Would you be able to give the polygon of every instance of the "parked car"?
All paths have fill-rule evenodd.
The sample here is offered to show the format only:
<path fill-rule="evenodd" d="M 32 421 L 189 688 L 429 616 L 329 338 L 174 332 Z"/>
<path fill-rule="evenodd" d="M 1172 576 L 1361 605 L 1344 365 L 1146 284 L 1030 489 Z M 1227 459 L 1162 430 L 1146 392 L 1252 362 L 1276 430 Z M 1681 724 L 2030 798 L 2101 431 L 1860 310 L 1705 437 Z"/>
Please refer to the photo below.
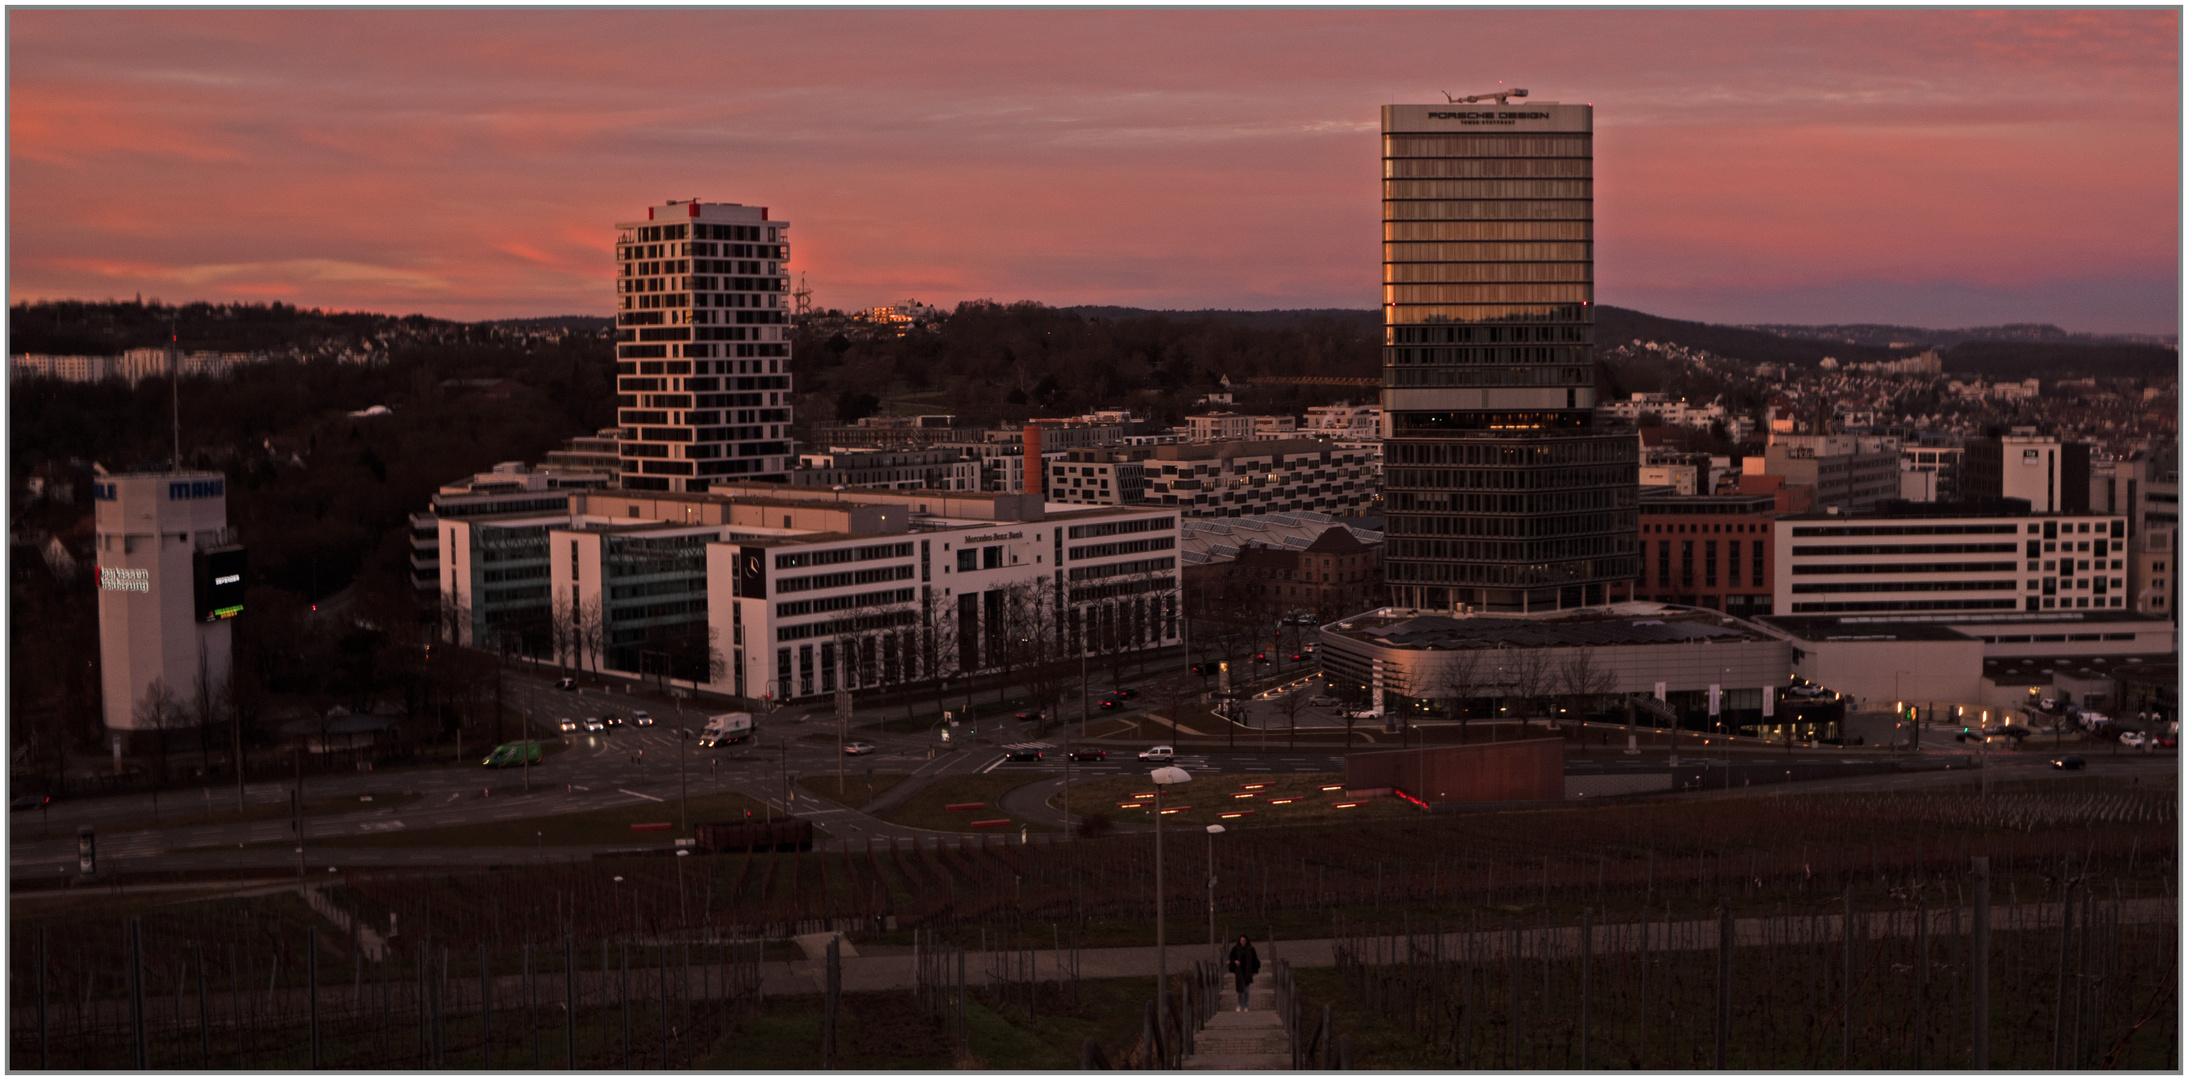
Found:
<path fill-rule="evenodd" d="M 561 732 L 572 732 L 577 730 L 579 726 L 577 721 L 568 717 L 562 717 L 558 722 L 558 727 Z"/>
<path fill-rule="evenodd" d="M 2122 746 L 2132 748 L 2142 748 L 2149 742 L 2142 732 L 2128 731 L 2121 734 L 2118 741 Z"/>
<path fill-rule="evenodd" d="M 1169 764 L 1175 760 L 1174 750 L 1171 746 L 1159 745 L 1138 753 L 1138 759 L 1143 762 Z"/>
<path fill-rule="evenodd" d="M 557 680 L 555 684 L 556 690 L 573 691 L 577 689 L 577 681 L 573 678 L 566 677 Z"/>
<path fill-rule="evenodd" d="M 1071 761 L 1092 761 L 1097 762 L 1106 761 L 1107 749 L 1084 747 L 1071 749 L 1068 756 Z"/>
<path fill-rule="evenodd" d="M 1333 696 L 1321 695 L 1310 698 L 1308 703 L 1311 707 L 1320 708 L 1334 708 L 1340 703 Z"/>
<path fill-rule="evenodd" d="M 2051 759 L 2051 766 L 2055 769 L 2066 770 L 2081 769 L 2085 767 L 2086 762 L 2078 755 L 2065 755 Z"/>
<path fill-rule="evenodd" d="M 632 715 L 632 722 L 638 726 L 653 726 L 655 721 L 647 710 L 635 710 Z"/>
<path fill-rule="evenodd" d="M 586 717 L 583 721 L 583 727 L 586 732 L 591 733 L 605 731 L 605 725 L 601 719 L 596 717 Z"/>
<path fill-rule="evenodd" d="M 876 752 L 878 748 L 875 744 L 863 741 L 854 741 L 843 745 L 842 751 L 845 755 L 856 756 L 870 754 Z"/>
<path fill-rule="evenodd" d="M 1015 762 L 1025 761 L 1038 762 L 1042 760 L 1042 750 L 1034 747 L 1014 747 L 1006 749 L 1005 760 Z"/>

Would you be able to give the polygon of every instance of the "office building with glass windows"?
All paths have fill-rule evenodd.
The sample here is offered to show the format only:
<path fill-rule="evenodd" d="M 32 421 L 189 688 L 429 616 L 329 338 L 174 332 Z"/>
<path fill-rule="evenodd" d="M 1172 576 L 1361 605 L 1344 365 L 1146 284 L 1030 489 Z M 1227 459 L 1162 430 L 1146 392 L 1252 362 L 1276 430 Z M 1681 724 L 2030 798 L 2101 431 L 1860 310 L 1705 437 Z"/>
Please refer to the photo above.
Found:
<path fill-rule="evenodd" d="M 621 487 L 632 490 L 702 492 L 722 480 L 785 482 L 796 463 L 791 447 L 787 222 L 770 219 L 767 208 L 691 200 L 649 207 L 646 220 L 617 224 L 617 393 Z"/>
<path fill-rule="evenodd" d="M 1386 576 L 1394 604 L 1404 608 L 1524 611 L 1593 605 L 1628 596 L 1640 569 L 1637 523 L 1638 443 L 1630 430 L 1597 427 L 1592 336 L 1592 108 L 1586 105 L 1394 105 L 1383 108 L 1384 389 Z"/>

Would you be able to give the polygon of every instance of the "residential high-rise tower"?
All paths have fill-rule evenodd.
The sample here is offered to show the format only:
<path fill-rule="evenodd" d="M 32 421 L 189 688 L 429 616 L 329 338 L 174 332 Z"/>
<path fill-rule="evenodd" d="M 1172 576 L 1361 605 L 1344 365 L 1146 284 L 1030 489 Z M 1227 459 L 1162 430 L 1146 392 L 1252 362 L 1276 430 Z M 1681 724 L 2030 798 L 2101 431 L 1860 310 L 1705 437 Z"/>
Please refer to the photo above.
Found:
<path fill-rule="evenodd" d="M 1386 579 L 1397 606 L 1519 611 L 1603 603 L 1627 591 L 1638 572 L 1637 443 L 1630 430 L 1611 432 L 1595 425 L 1592 269 L 1592 108 L 1586 105 L 1518 104 L 1394 105 L 1383 108 Z"/>
<path fill-rule="evenodd" d="M 769 219 L 767 208 L 691 200 L 648 208 L 648 219 L 617 224 L 617 386 L 621 487 L 640 490 L 700 492 L 717 480 L 785 482 L 794 464 L 787 435 L 791 420 L 787 223 Z"/>

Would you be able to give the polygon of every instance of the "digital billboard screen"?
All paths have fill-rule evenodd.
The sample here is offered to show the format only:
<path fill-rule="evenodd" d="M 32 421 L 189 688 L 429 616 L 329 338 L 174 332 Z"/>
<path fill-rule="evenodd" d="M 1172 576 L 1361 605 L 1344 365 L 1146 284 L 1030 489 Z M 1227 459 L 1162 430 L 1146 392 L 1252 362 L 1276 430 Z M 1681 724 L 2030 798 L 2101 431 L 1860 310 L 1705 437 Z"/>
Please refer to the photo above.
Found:
<path fill-rule="evenodd" d="M 246 550 L 241 547 L 228 547 L 198 552 L 194 554 L 196 615 L 200 621 L 209 622 L 235 617 L 243 610 L 246 574 Z"/>

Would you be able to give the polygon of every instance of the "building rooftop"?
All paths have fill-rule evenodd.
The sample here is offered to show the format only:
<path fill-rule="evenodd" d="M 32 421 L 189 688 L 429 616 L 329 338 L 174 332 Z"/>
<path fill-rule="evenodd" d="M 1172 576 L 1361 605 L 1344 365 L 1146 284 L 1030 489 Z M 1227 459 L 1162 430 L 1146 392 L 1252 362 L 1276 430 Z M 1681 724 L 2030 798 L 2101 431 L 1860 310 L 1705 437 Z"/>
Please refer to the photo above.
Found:
<path fill-rule="evenodd" d="M 1182 563 L 1189 566 L 1234 559 L 1245 544 L 1306 550 L 1333 527 L 1344 527 L 1361 543 L 1372 546 L 1382 543 L 1383 533 L 1347 524 L 1329 515 L 1313 511 L 1296 511 L 1231 518 L 1187 518 L 1182 520 L 1179 544 Z"/>
<path fill-rule="evenodd" d="M 1831 616 L 1761 616 L 1758 620 L 1785 631 L 1796 639 L 1807 641 L 1973 641 L 1971 636 L 1942 623 L 1890 621 L 1858 622 Z"/>
<path fill-rule="evenodd" d="M 1323 630 L 1390 648 L 1436 650 L 1672 644 L 1682 642 L 1751 642 L 1777 639 L 1759 627 L 1710 610 L 1644 602 L 1627 603 L 1524 615 L 1451 614 L 1442 612 L 1384 608 L 1322 626 Z"/>

